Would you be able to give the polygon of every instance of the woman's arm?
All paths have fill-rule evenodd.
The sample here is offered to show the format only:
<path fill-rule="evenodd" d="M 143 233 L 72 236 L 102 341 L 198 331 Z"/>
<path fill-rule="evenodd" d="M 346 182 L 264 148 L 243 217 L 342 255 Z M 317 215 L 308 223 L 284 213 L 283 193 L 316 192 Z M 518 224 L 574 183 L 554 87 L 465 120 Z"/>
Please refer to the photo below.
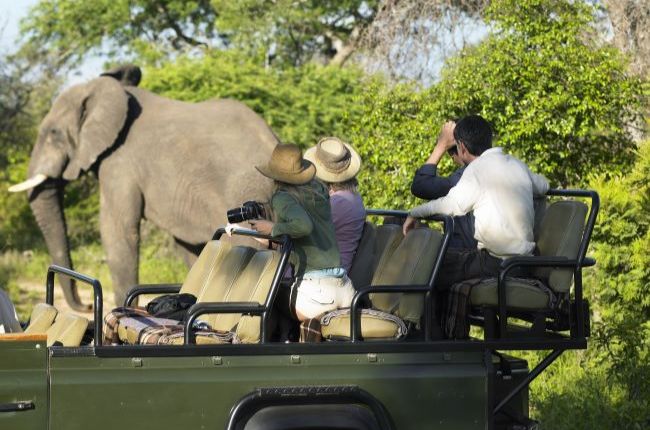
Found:
<path fill-rule="evenodd" d="M 278 192 L 273 197 L 271 201 L 276 218 L 276 222 L 273 224 L 271 235 L 276 236 L 286 234 L 293 238 L 303 237 L 309 235 L 313 229 L 313 223 L 310 216 L 294 197 L 287 193 L 283 192 Z"/>

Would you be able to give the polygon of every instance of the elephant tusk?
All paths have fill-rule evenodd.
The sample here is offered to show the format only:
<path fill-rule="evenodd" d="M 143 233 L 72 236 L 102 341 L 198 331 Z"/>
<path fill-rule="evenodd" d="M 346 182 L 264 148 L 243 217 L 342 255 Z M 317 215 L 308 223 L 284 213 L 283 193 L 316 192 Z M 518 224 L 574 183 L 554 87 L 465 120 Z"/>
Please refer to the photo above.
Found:
<path fill-rule="evenodd" d="M 28 190 L 33 188 L 37 186 L 46 180 L 47 176 L 43 174 L 38 174 L 23 182 L 10 186 L 8 189 L 9 192 L 19 192 Z"/>

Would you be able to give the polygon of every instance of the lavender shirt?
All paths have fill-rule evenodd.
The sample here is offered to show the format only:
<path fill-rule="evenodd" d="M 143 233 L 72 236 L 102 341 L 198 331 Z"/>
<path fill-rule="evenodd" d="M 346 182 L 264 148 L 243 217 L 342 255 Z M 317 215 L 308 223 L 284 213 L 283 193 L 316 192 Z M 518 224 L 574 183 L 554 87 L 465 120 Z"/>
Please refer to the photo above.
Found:
<path fill-rule="evenodd" d="M 365 209 L 360 195 L 346 190 L 330 192 L 330 201 L 332 218 L 335 228 L 335 233 L 341 258 L 341 265 L 349 273 L 351 265 L 362 235 L 365 219 Z"/>

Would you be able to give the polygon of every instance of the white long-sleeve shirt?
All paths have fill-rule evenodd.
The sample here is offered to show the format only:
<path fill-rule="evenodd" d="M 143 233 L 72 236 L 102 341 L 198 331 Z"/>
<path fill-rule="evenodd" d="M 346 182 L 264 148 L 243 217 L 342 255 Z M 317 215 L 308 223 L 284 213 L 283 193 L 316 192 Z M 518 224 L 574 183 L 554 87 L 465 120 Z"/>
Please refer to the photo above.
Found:
<path fill-rule="evenodd" d="M 487 150 L 469 164 L 455 187 L 451 188 L 447 196 L 423 204 L 412 209 L 409 214 L 414 217 L 424 217 L 435 214 L 458 216 L 474 211 L 475 221 L 475 236 L 479 249 L 486 248 L 493 256 L 502 257 L 517 255 L 531 255 L 535 247 L 533 232 L 534 216 L 533 195 L 545 195 L 549 187 L 548 181 L 542 176 L 531 172 L 523 162 L 514 157 L 503 153 L 501 148 L 496 147 Z"/>

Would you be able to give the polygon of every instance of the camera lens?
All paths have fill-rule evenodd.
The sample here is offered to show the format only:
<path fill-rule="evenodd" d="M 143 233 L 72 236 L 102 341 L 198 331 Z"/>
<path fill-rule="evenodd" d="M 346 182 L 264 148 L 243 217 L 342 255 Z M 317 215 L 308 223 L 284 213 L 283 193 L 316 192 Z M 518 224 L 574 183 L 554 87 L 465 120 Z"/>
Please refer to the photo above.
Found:
<path fill-rule="evenodd" d="M 228 222 L 232 224 L 241 222 L 247 219 L 244 216 L 244 210 L 247 209 L 243 207 L 239 207 L 237 208 L 231 209 L 227 211 L 227 216 Z"/>

